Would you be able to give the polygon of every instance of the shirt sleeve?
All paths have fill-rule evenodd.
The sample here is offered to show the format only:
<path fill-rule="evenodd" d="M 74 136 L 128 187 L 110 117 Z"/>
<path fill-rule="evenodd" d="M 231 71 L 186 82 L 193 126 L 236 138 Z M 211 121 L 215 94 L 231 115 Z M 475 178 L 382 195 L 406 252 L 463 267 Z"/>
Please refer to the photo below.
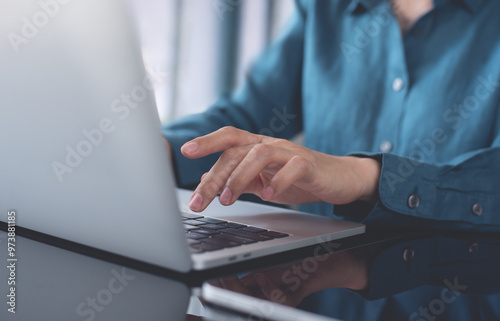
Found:
<path fill-rule="evenodd" d="M 373 207 L 367 207 L 359 202 L 342 206 L 335 206 L 335 213 L 347 217 L 351 216 L 364 217 L 363 222 L 372 227 L 383 226 L 408 226 L 429 228 L 492 231 L 498 231 L 500 227 L 500 216 L 498 210 L 500 206 L 500 147 L 494 147 L 475 151 L 455 158 L 449 164 L 437 165 L 421 162 L 412 159 L 391 154 L 358 154 L 357 156 L 374 158 L 381 162 L 381 175 L 379 183 L 379 199 Z M 362 215 L 358 211 L 366 211 Z"/>
<path fill-rule="evenodd" d="M 393 154 L 360 153 L 353 155 L 361 157 L 370 157 L 378 160 L 381 164 L 381 174 L 378 191 L 379 197 L 374 206 L 361 202 L 340 206 L 334 206 L 334 213 L 365 223 L 370 227 L 387 226 L 405 226 L 457 230 L 489 231 L 500 232 L 500 100 L 495 112 L 489 146 L 455 156 L 445 163 L 433 164 Z"/>
<path fill-rule="evenodd" d="M 303 54 L 305 11 L 300 1 L 296 1 L 296 9 L 291 19 L 281 35 L 276 40 L 260 57 L 250 70 L 242 87 L 231 95 L 226 94 L 205 112 L 180 119 L 164 126 L 163 135 L 171 145 L 173 153 L 173 161 L 176 172 L 178 185 L 185 187 L 194 185 L 198 183 L 203 173 L 207 172 L 217 159 L 219 155 L 211 155 L 202 159 L 192 160 L 183 157 L 179 148 L 187 141 L 199 136 L 207 134 L 225 126 L 232 126 L 255 133 L 276 137 L 288 139 L 300 132 L 302 128 L 301 103 L 301 78 Z"/>

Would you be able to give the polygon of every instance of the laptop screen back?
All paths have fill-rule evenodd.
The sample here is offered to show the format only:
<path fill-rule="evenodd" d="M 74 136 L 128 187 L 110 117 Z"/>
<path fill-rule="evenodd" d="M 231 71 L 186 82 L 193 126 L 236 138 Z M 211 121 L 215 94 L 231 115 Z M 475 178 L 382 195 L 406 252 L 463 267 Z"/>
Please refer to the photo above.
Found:
<path fill-rule="evenodd" d="M 7 211 L 14 209 L 17 213 L 16 225 L 129 257 L 181 271 L 190 270 L 190 259 L 178 210 L 173 177 L 160 129 L 160 124 L 154 102 L 153 85 L 159 75 L 149 75 L 144 69 L 135 32 L 123 0 L 30 1 L 4 3 L 0 15 L 0 26 L 2 37 L 0 41 L 0 86 L 2 93 L 0 128 L 0 221 L 7 222 Z"/>

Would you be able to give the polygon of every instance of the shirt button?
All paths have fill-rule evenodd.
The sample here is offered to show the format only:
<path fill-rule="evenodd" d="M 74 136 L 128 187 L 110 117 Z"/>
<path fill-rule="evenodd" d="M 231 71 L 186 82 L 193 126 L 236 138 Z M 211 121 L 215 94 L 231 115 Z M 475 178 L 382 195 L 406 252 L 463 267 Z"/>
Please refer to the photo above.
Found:
<path fill-rule="evenodd" d="M 483 213 L 483 209 L 481 205 L 476 203 L 472 207 L 472 213 L 477 216 L 479 216 Z"/>
<path fill-rule="evenodd" d="M 380 151 L 384 153 L 387 153 L 391 151 L 392 149 L 392 143 L 389 141 L 386 140 L 382 141 L 379 147 Z"/>
<path fill-rule="evenodd" d="M 392 87 L 393 85 L 393 90 L 395 91 L 399 91 L 403 88 L 404 84 L 403 80 L 402 79 L 398 77 L 399 78 L 394 79 L 393 83 Z"/>
<path fill-rule="evenodd" d="M 403 249 L 403 253 L 402 257 L 404 262 L 408 262 L 414 257 L 415 253 L 415 251 L 410 247 Z"/>
<path fill-rule="evenodd" d="M 410 209 L 414 209 L 418 207 L 420 202 L 419 197 L 416 195 L 413 194 L 408 197 L 407 204 Z"/>

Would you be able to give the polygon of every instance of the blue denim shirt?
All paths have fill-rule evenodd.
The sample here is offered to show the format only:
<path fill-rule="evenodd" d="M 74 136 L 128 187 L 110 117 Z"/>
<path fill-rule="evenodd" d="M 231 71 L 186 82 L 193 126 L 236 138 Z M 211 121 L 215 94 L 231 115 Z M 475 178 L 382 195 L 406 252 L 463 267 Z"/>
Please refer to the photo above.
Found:
<path fill-rule="evenodd" d="M 500 18 L 500 2 L 489 0 L 435 0 L 434 9 L 419 19 L 403 37 L 390 3 L 383 0 L 335 0 L 327 1 L 297 0 L 294 15 L 280 37 L 263 53 L 250 70 L 243 86 L 235 92 L 224 96 L 204 113 L 185 118 L 164 126 L 164 135 L 172 145 L 180 185 L 195 185 L 203 173 L 209 170 L 218 155 L 199 160 L 188 160 L 180 154 L 179 148 L 185 141 L 228 125 L 267 135 L 289 139 L 300 132 L 305 134 L 305 147 L 334 155 L 355 155 L 376 158 L 382 163 L 378 202 L 374 206 L 356 203 L 341 207 L 320 203 L 303 205 L 303 210 L 324 215 L 337 214 L 373 224 L 427 225 L 456 228 L 500 229 L 500 223 Z"/>

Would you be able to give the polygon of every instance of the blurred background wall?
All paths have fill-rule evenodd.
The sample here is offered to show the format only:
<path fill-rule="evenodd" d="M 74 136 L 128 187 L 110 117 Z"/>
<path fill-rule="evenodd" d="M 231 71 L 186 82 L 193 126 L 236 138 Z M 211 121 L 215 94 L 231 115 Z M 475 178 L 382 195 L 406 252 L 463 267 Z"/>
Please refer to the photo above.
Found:
<path fill-rule="evenodd" d="M 164 81 L 156 86 L 156 96 L 158 109 L 162 122 L 167 122 L 187 114 L 201 112 L 214 102 L 222 92 L 231 90 L 243 81 L 246 71 L 258 54 L 276 35 L 287 20 L 293 9 L 293 0 L 130 0 L 136 18 L 141 39 L 143 55 L 148 69 L 167 74 Z"/>

